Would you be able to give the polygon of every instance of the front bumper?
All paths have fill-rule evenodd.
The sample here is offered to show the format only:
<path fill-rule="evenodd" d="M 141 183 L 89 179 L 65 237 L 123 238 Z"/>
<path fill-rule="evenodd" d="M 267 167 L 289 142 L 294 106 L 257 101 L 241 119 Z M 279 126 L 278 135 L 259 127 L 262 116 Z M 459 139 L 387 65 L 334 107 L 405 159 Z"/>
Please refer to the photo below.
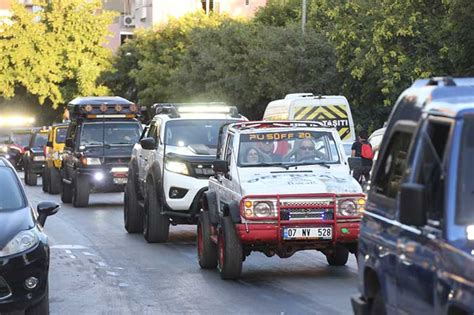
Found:
<path fill-rule="evenodd" d="M 100 166 L 96 166 L 84 167 L 77 170 L 77 175 L 81 176 L 85 176 L 89 178 L 89 182 L 94 190 L 102 192 L 106 192 L 123 191 L 124 188 L 128 180 L 128 165 L 116 165 L 112 166 L 108 165 L 102 165 Z"/>
<path fill-rule="evenodd" d="M 0 292 L 0 313 L 3 312 L 18 310 L 23 310 L 39 302 L 45 296 L 48 278 L 49 260 L 49 247 L 40 241 L 38 246 L 32 250 L 23 254 L 4 259 L 0 259 Z M 30 290 L 26 289 L 24 282 L 30 276 L 36 277 L 39 281 L 38 285 L 34 289 Z"/>
<path fill-rule="evenodd" d="M 209 180 L 206 178 L 197 178 L 180 174 L 175 173 L 165 170 L 164 173 L 163 189 L 164 191 L 167 206 L 172 210 L 177 211 L 185 211 L 194 210 L 190 208 L 192 208 L 195 203 L 195 197 L 205 189 L 208 187 Z M 172 189 L 176 189 L 179 191 L 187 191 L 181 198 L 171 198 L 171 193 Z"/>
<path fill-rule="evenodd" d="M 36 174 L 42 174 L 45 164 L 46 163 L 45 160 L 41 161 L 37 161 L 33 160 L 28 163 L 28 167 L 30 170 L 32 172 Z"/>
<path fill-rule="evenodd" d="M 289 224 L 283 224 L 279 226 L 276 222 L 275 224 L 267 223 L 237 224 L 236 231 L 243 244 L 254 245 L 275 244 L 287 244 L 292 243 L 303 244 L 303 243 L 316 245 L 321 244 L 324 248 L 336 244 L 352 244 L 357 243 L 359 235 L 359 223 L 344 223 L 336 222 L 335 224 L 327 223 Z M 333 236 L 332 240 L 312 239 L 314 240 L 283 240 L 283 229 L 289 227 L 326 227 L 329 226 L 333 226 Z"/>

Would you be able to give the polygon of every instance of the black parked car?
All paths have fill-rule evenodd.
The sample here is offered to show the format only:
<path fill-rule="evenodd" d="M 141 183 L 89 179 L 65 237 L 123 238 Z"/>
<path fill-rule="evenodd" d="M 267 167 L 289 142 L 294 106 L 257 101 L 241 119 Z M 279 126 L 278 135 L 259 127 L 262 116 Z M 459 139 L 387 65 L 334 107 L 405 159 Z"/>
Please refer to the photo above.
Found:
<path fill-rule="evenodd" d="M 49 202 L 40 203 L 36 211 L 30 206 L 23 189 L 20 180 L 13 167 L 5 158 L 0 157 L 0 313 L 18 311 L 23 311 L 27 314 L 49 314 L 48 283 L 49 259 L 49 248 L 46 236 L 42 230 L 47 216 L 54 214 L 58 211 L 59 205 Z"/>
<path fill-rule="evenodd" d="M 25 173 L 25 184 L 31 186 L 37 186 L 37 181 L 38 175 L 42 174 L 45 166 L 45 147 L 48 141 L 49 132 L 46 128 L 34 131 L 30 141 L 29 146 L 25 148 L 25 152 L 23 158 L 23 165 Z"/>

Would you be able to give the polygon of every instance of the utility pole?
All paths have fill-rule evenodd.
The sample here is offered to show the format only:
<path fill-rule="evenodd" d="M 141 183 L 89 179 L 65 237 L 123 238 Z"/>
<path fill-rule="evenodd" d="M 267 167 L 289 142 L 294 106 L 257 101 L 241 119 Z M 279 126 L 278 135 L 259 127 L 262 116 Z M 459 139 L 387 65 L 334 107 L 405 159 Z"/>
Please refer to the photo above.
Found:
<path fill-rule="evenodd" d="M 210 0 L 206 0 L 206 15 L 209 15 L 210 11 Z"/>
<path fill-rule="evenodd" d="M 302 0 L 302 27 L 301 25 L 302 29 L 302 33 L 304 36 L 305 32 L 306 16 L 306 0 Z"/>

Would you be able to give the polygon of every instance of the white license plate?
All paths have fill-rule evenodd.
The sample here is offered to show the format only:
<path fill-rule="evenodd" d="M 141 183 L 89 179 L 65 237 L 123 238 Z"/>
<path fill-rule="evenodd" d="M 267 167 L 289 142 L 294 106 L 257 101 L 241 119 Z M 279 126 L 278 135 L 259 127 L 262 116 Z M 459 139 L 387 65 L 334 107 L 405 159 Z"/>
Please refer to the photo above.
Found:
<path fill-rule="evenodd" d="M 301 228 L 297 228 L 284 228 L 283 235 L 283 239 L 287 240 L 300 239 L 332 239 L 332 227 L 317 227 Z"/>
<path fill-rule="evenodd" d="M 114 178 L 113 180 L 114 184 L 120 184 L 118 185 L 126 184 L 127 182 L 127 178 Z"/>

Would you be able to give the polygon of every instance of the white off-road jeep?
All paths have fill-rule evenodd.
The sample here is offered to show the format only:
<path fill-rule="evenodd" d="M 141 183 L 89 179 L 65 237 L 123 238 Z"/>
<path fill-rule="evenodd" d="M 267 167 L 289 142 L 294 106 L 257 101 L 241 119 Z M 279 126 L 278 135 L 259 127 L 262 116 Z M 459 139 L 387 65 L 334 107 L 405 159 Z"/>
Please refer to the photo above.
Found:
<path fill-rule="evenodd" d="M 218 141 L 219 131 L 222 125 L 247 119 L 239 114 L 236 107 L 226 105 L 222 103 L 190 103 L 186 104 L 155 104 L 156 114 L 134 148 L 129 166 L 128 181 L 124 198 L 124 221 L 125 229 L 130 233 L 143 232 L 146 241 L 151 243 L 160 242 L 167 242 L 170 224 L 197 224 L 203 194 L 207 189 L 209 176 L 213 175 L 212 164 L 215 159 Z"/>
<path fill-rule="evenodd" d="M 322 127 L 316 122 L 273 122 L 263 121 L 230 124 L 221 130 L 217 159 L 213 164 L 215 175 L 209 179 L 209 189 L 205 194 L 198 227 L 198 255 L 200 267 L 207 269 L 219 268 L 222 279 L 237 279 L 241 273 L 243 260 L 253 251 L 260 251 L 270 257 L 276 254 L 282 258 L 289 257 L 299 250 L 319 250 L 325 254 L 330 265 L 340 266 L 346 264 L 349 252 L 356 253 L 361 214 L 365 206 L 365 196 L 356 180 L 350 176 L 341 141 L 336 129 Z"/>

